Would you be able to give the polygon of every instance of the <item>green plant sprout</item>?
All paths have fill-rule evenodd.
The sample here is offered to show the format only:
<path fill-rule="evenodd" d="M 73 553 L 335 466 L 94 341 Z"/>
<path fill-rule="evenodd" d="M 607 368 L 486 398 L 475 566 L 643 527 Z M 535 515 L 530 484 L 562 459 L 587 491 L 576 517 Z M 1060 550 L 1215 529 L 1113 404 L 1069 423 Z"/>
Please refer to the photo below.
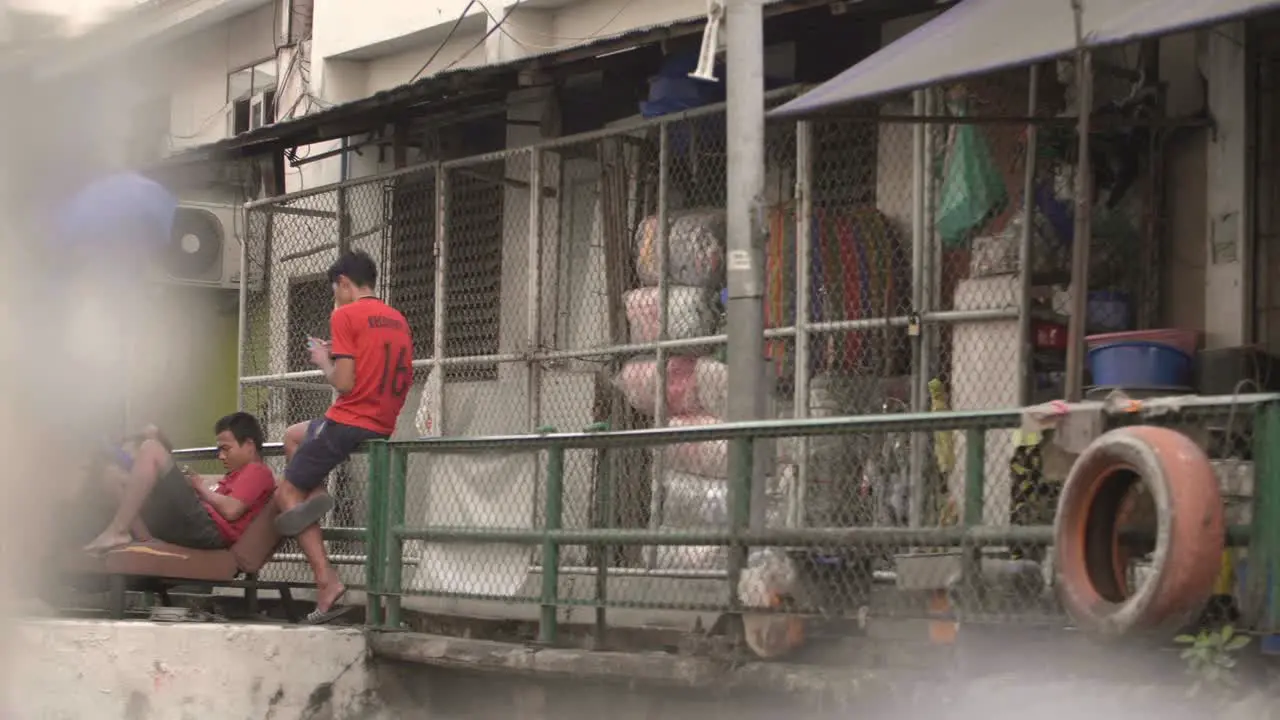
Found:
<path fill-rule="evenodd" d="M 1206 692 L 1221 696 L 1238 687 L 1238 679 L 1236 675 L 1237 653 L 1251 642 L 1249 636 L 1236 633 L 1232 626 L 1228 625 L 1218 630 L 1203 630 L 1194 636 L 1189 634 L 1177 636 L 1175 642 L 1186 647 L 1180 652 L 1180 657 L 1187 665 L 1187 673 L 1195 679 L 1188 693 L 1193 696 Z"/>

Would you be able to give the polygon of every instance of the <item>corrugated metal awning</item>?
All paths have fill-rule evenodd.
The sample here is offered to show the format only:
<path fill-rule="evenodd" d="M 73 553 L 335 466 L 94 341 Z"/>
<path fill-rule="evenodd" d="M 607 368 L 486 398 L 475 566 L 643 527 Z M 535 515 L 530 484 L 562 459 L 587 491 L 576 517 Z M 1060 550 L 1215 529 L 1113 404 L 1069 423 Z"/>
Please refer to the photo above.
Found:
<path fill-rule="evenodd" d="M 1057 58 L 1076 50 L 1075 22 L 1071 0 L 965 0 L 825 83 L 772 111 L 769 116 L 785 116 L 814 112 L 845 104 Z M 1084 0 L 1082 27 L 1085 46 L 1098 47 L 1177 32 L 1280 8 L 1280 0 Z"/>

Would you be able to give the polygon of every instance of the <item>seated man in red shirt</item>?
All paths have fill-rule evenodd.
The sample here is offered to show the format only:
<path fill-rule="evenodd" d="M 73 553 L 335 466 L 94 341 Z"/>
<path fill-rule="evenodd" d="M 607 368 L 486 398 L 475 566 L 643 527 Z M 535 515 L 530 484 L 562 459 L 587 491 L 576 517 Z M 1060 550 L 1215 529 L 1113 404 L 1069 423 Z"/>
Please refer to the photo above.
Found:
<path fill-rule="evenodd" d="M 228 472 L 216 486 L 211 488 L 197 475 L 185 473 L 159 440 L 149 437 L 143 440 L 132 455 L 128 478 L 122 489 L 120 504 L 109 527 L 83 549 L 93 553 L 102 553 L 130 544 L 133 540 L 131 528 L 158 540 L 193 549 L 222 549 L 233 545 L 256 516 L 271 501 L 276 485 L 271 469 L 262 462 L 260 451 L 264 441 L 261 426 L 252 414 L 237 412 L 220 419 L 214 427 L 220 460 Z"/>

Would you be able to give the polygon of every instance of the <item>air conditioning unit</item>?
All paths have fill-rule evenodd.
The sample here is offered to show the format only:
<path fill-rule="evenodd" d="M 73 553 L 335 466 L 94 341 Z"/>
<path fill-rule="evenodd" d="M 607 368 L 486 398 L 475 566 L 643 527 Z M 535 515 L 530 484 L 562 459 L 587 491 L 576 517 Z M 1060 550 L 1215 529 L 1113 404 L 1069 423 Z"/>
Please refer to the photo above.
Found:
<path fill-rule="evenodd" d="M 157 264 L 158 279 L 168 283 L 226 289 L 239 289 L 242 280 L 241 263 L 243 236 L 245 225 L 243 208 L 237 205 L 182 202 L 176 210 L 169 243 Z M 259 258 L 257 262 L 250 258 L 248 280 L 250 290 L 260 288 L 265 258 Z"/>
<path fill-rule="evenodd" d="M 266 91 L 255 95 L 250 99 L 249 116 L 249 129 L 254 130 L 274 123 L 274 91 Z"/>

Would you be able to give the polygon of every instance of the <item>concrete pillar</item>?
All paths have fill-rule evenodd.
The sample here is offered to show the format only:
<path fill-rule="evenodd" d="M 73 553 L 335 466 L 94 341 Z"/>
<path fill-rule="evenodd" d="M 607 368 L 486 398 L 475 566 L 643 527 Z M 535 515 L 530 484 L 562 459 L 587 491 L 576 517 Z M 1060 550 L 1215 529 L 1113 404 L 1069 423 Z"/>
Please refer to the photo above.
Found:
<path fill-rule="evenodd" d="M 1245 25 L 1241 21 L 1216 27 L 1206 33 L 1206 49 L 1202 64 L 1208 87 L 1208 109 L 1215 123 L 1208 147 L 1207 164 L 1207 205 L 1205 299 L 1206 347 L 1213 348 L 1245 344 L 1252 340 L 1251 295 L 1252 264 L 1252 221 L 1248 198 L 1250 190 L 1250 121 L 1247 102 L 1248 72 Z"/>

